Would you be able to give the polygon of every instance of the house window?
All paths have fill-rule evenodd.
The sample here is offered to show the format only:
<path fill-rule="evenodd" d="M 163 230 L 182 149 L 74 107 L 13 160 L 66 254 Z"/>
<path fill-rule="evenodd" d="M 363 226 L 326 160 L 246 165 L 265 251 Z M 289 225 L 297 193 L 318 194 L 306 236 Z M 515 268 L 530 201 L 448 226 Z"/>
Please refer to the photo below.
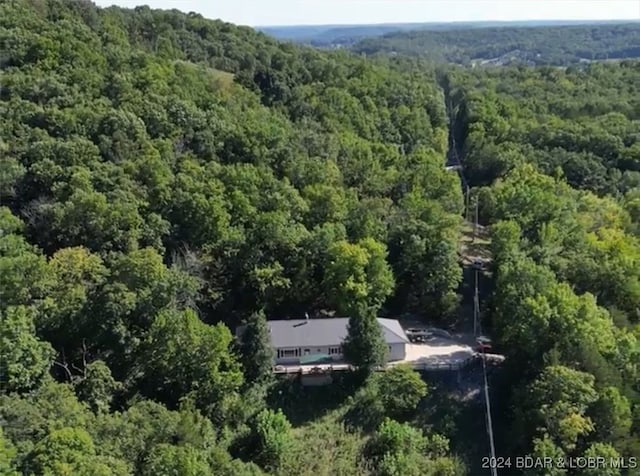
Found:
<path fill-rule="evenodd" d="M 342 354 L 342 350 L 341 346 L 337 346 L 339 347 L 329 347 L 329 355 L 335 355 Z"/>
<path fill-rule="evenodd" d="M 310 349 L 304 349 L 304 355 L 309 355 L 310 353 Z"/>
<path fill-rule="evenodd" d="M 277 356 L 278 354 L 278 358 L 286 358 L 299 357 L 301 353 L 299 348 L 295 348 L 297 349 L 278 349 Z"/>

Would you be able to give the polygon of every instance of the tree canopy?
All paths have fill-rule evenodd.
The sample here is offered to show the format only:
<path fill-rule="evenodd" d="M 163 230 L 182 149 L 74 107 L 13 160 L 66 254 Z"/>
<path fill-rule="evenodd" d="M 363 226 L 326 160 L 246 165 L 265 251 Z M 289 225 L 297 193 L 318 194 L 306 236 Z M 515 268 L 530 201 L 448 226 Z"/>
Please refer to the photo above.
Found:
<path fill-rule="evenodd" d="M 477 199 L 480 223 L 486 226 L 490 264 L 480 275 L 487 288 L 481 323 L 507 358 L 490 388 L 505 410 L 494 426 L 503 455 L 636 456 L 640 448 L 640 166 L 640 66 L 636 61 L 594 62 L 563 67 L 517 65 L 498 69 L 439 66 L 400 56 L 374 58 L 339 49 L 327 52 L 280 42 L 252 29 L 173 10 L 101 8 L 82 0 L 11 0 L 0 2 L 0 470 L 2 474 L 102 475 L 157 474 L 285 475 L 437 474 L 456 475 L 476 469 L 471 439 L 477 436 L 478 399 L 454 398 L 407 367 L 388 368 L 384 375 L 370 375 L 388 356 L 377 318 L 408 316 L 421 322 L 456 325 L 465 318 L 464 294 L 470 285 L 459 246 L 470 199 Z M 452 35 L 465 44 L 462 52 L 452 41 L 446 56 L 466 64 L 466 56 L 503 55 L 522 42 L 516 61 L 566 65 L 586 56 L 632 57 L 637 26 L 578 28 L 527 31 L 447 32 L 436 40 L 440 45 Z M 273 378 L 267 319 L 299 317 L 305 314 L 350 317 L 343 355 L 368 378 L 337 377 L 329 389 L 304 388 L 297 379 Z M 444 166 L 456 158 L 462 165 L 462 179 Z M 541 43 L 540 57 L 530 60 L 531 42 Z M 244 341 L 233 337 L 240 324 L 247 324 Z M 588 36 L 584 52 L 575 43 Z M 616 33 L 597 41 L 601 31 Z M 487 34 L 493 43 L 474 40 Z"/>
<path fill-rule="evenodd" d="M 302 473 L 301 442 L 292 437 L 287 416 L 266 404 L 272 388 L 273 355 L 265 319 L 335 312 L 358 317 L 361 365 L 369 369 L 385 359 L 376 316 L 405 312 L 442 319 L 448 315 L 444 305 L 456 292 L 461 273 L 455 252 L 462 198 L 458 181 L 442 167 L 447 146 L 446 113 L 434 71 L 404 71 L 341 51 L 325 52 L 281 43 L 251 29 L 172 10 L 101 8 L 83 0 L 13 0 L 0 3 L 0 156 L 0 464 L 0 471 L 30 474 L 223 474 Z M 427 262 L 438 263 L 438 273 L 423 273 L 418 284 L 410 278 Z M 234 332 L 250 316 L 245 342 L 235 342 Z M 355 448 L 349 461 L 327 462 L 326 472 L 360 459 Z M 233 449 L 248 436 L 254 449 L 236 454 Z M 336 438 L 355 438 L 341 429 Z"/>

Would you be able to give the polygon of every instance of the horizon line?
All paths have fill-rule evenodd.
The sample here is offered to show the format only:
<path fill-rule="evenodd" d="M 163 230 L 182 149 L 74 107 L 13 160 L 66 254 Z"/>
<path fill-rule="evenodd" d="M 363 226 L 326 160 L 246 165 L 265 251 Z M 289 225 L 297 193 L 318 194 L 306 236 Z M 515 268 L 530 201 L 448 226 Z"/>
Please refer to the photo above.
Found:
<path fill-rule="evenodd" d="M 254 28 L 282 28 L 305 27 L 346 27 L 369 26 L 392 26 L 415 25 L 437 25 L 454 24 L 487 23 L 498 23 L 545 22 L 589 23 L 597 22 L 608 23 L 640 23 L 640 19 L 600 19 L 596 18 L 590 19 L 565 19 L 559 18 L 557 19 L 524 19 L 502 20 L 462 20 L 440 21 L 397 22 L 363 23 L 341 23 L 311 24 L 303 23 L 298 24 L 292 23 L 293 24 L 245 25 Z"/>

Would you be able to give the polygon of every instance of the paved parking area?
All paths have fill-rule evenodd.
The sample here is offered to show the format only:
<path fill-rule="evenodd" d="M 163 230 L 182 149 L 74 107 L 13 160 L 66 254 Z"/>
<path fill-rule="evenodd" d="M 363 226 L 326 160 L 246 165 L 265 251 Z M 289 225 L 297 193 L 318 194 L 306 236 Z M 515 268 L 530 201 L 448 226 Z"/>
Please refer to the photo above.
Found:
<path fill-rule="evenodd" d="M 448 368 L 459 368 L 467 363 L 475 357 L 475 352 L 471 347 L 451 340 L 437 337 L 434 337 L 427 340 L 427 342 L 419 344 L 415 343 L 407 344 L 406 351 L 406 356 L 404 361 L 395 363 L 410 363 L 419 368 L 429 369 Z"/>

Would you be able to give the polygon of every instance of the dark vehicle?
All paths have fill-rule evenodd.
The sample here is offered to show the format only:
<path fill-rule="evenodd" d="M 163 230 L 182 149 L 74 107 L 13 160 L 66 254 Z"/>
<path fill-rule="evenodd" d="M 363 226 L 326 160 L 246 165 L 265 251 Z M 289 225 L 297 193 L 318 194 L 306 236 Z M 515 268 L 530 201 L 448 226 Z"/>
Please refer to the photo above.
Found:
<path fill-rule="evenodd" d="M 414 343 L 424 343 L 434 335 L 431 330 L 416 328 L 406 328 L 405 332 L 410 341 Z"/>
<path fill-rule="evenodd" d="M 431 334 L 435 336 L 447 339 L 451 339 L 454 337 L 447 331 L 442 329 L 434 328 L 429 328 L 427 331 Z"/>
<path fill-rule="evenodd" d="M 476 339 L 477 345 L 475 349 L 478 352 L 485 353 L 489 353 L 491 352 L 493 348 L 491 339 L 487 337 L 483 336 L 480 336 Z"/>
<path fill-rule="evenodd" d="M 485 269 L 485 263 L 483 260 L 479 259 L 475 259 L 472 264 L 472 267 L 477 270 L 481 271 Z"/>

